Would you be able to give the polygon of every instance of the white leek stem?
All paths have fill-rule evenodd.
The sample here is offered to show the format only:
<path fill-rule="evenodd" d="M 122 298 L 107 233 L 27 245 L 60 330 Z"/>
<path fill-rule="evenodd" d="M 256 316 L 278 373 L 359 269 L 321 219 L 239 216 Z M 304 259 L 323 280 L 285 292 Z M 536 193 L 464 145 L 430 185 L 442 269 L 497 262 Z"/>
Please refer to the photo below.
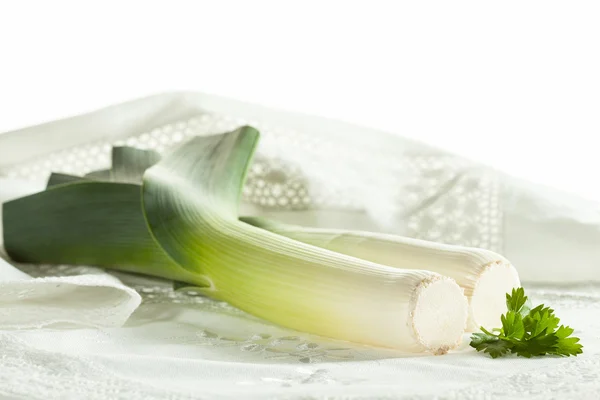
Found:
<path fill-rule="evenodd" d="M 243 221 L 270 231 L 302 242 L 376 263 L 404 269 L 426 269 L 453 278 L 463 289 L 469 301 L 469 319 L 468 330 L 473 331 L 478 330 L 480 326 L 491 328 L 499 326 L 500 316 L 506 310 L 505 296 L 512 288 L 520 286 L 518 273 L 511 263 L 502 256 L 489 250 L 443 244 L 393 235 L 367 232 L 299 227 L 287 225 L 259 218 L 245 217 Z"/>

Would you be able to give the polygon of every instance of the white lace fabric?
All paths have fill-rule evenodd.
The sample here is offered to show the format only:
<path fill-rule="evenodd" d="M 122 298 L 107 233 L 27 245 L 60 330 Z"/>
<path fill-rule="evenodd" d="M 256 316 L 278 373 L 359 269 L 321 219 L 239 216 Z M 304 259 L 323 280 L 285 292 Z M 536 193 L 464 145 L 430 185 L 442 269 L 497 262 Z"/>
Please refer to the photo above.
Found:
<path fill-rule="evenodd" d="M 596 317 L 600 311 L 600 298 L 597 285 L 561 287 L 535 285 L 528 288 L 534 302 L 552 304 L 564 321 L 578 328 L 576 332 L 586 347 L 583 355 L 570 359 L 551 357 L 530 360 L 512 357 L 493 360 L 468 348 L 468 337 L 459 350 L 445 356 L 410 355 L 326 339 L 273 326 L 225 304 L 188 293 L 173 292 L 167 282 L 119 274 L 122 279 L 142 295 L 143 303 L 122 328 L 8 331 L 0 331 L 2 363 L 0 370 L 0 394 L 28 398 L 151 399 L 219 399 L 259 398 L 288 399 L 521 399 L 574 398 L 593 399 L 600 395 L 600 324 Z M 69 274 L 73 271 L 44 267 L 40 274 Z"/>
<path fill-rule="evenodd" d="M 598 246 L 600 219 L 597 205 L 516 181 L 455 156 L 390 135 L 334 121 L 280 112 L 199 94 L 158 95 L 76 118 L 0 135 L 0 190 L 10 191 L 29 182 L 42 182 L 51 171 L 82 174 L 109 166 L 110 147 L 117 143 L 162 151 L 192 135 L 218 133 L 246 123 L 258 127 L 263 135 L 245 187 L 242 212 L 307 225 L 378 230 L 449 243 L 482 247 L 502 252 L 516 265 L 534 302 L 543 302 L 554 307 L 564 322 L 574 327 L 584 346 L 584 354 L 576 358 L 491 359 L 470 349 L 467 336 L 460 349 L 445 356 L 410 355 L 331 340 L 277 327 L 225 304 L 185 292 L 173 292 L 168 282 L 82 266 L 18 266 L 23 272 L 12 270 L 9 289 L 5 291 L 0 274 L 0 398 L 53 399 L 201 399 L 273 398 L 278 399 L 425 399 L 600 398 L 600 284 L 596 267 L 600 262 Z M 20 296 L 30 296 L 23 285 L 34 284 L 55 291 L 26 301 Z M 3 314 L 3 304 L 23 306 L 22 311 Z"/>

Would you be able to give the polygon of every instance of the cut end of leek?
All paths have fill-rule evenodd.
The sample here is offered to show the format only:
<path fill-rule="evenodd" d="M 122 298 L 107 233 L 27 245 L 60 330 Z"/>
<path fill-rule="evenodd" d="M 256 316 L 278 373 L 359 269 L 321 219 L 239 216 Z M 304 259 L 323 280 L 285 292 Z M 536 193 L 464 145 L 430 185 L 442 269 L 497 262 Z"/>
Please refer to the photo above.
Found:
<path fill-rule="evenodd" d="M 416 288 L 411 315 L 412 326 L 417 341 L 428 351 L 437 355 L 441 355 L 458 346 L 465 331 L 468 315 L 468 304 L 462 289 L 453 279 L 440 276 L 435 276 L 426 279 Z"/>
<path fill-rule="evenodd" d="M 454 279 L 465 292 L 470 304 L 468 331 L 478 331 L 481 325 L 492 327 L 498 326 L 500 316 L 505 310 L 505 295 L 515 287 L 520 286 L 517 270 L 504 257 L 489 250 L 456 246 L 379 233 L 301 227 L 286 225 L 275 221 L 252 217 L 244 217 L 242 221 L 269 231 L 309 244 L 376 263 L 401 269 L 426 270 Z"/>
<path fill-rule="evenodd" d="M 510 293 L 513 288 L 521 286 L 518 274 L 514 266 L 506 261 L 499 261 L 489 265 L 481 272 L 477 281 L 471 297 L 471 320 L 468 327 L 470 331 L 478 330 L 481 326 L 490 329 L 501 325 L 500 316 L 506 312 L 506 293 Z"/>

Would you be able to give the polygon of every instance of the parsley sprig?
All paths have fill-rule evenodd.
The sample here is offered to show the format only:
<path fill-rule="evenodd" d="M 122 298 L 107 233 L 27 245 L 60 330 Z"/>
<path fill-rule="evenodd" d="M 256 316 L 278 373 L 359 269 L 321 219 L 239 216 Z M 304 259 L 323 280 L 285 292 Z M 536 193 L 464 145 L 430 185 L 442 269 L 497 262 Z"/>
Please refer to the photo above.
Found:
<path fill-rule="evenodd" d="M 543 305 L 532 308 L 522 287 L 513 289 L 511 294 L 506 294 L 507 313 L 501 316 L 502 328 L 489 331 L 481 327 L 482 332 L 474 333 L 471 337 L 470 346 L 489 355 L 494 359 L 510 353 L 529 358 L 535 356 L 550 355 L 567 356 L 581 354 L 583 346 L 578 343 L 580 339 L 576 337 L 570 337 L 574 330 L 567 326 L 559 325 L 560 319 L 554 315 L 554 310 Z"/>

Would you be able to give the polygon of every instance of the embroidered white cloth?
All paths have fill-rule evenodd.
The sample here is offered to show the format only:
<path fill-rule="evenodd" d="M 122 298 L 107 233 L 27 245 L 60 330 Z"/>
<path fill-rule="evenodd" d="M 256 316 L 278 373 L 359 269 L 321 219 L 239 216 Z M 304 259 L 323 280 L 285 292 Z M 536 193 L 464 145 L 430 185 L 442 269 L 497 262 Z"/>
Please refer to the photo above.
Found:
<path fill-rule="evenodd" d="M 414 356 L 330 340 L 274 326 L 222 303 L 187 293 L 173 293 L 168 282 L 80 266 L 18 266 L 22 273 L 0 264 L 9 285 L 39 285 L 45 298 L 21 299 L 18 291 L 0 291 L 0 327 L 0 398 L 178 399 L 215 398 L 338 399 L 354 398 L 419 399 L 600 398 L 600 275 L 597 266 L 600 261 L 600 214 L 596 204 L 510 178 L 450 154 L 391 135 L 335 121 L 281 112 L 205 95 L 180 93 L 154 96 L 74 118 L 0 135 L 0 187 L 7 197 L 38 190 L 50 171 L 81 174 L 108 166 L 110 145 L 118 143 L 162 150 L 188 136 L 223 131 L 249 122 L 264 134 L 244 192 L 243 214 L 257 214 L 308 225 L 349 227 L 390 232 L 432 240 L 489 248 L 504 253 L 517 267 L 534 302 L 550 303 L 564 322 L 574 327 L 584 346 L 584 354 L 578 358 L 491 359 L 468 348 L 467 338 L 460 349 L 446 356 Z M 121 313 L 107 315 L 99 311 L 118 303 Z M 128 320 L 127 315 L 137 306 L 135 291 L 144 299 Z M 18 306 L 23 312 L 2 313 Z"/>

